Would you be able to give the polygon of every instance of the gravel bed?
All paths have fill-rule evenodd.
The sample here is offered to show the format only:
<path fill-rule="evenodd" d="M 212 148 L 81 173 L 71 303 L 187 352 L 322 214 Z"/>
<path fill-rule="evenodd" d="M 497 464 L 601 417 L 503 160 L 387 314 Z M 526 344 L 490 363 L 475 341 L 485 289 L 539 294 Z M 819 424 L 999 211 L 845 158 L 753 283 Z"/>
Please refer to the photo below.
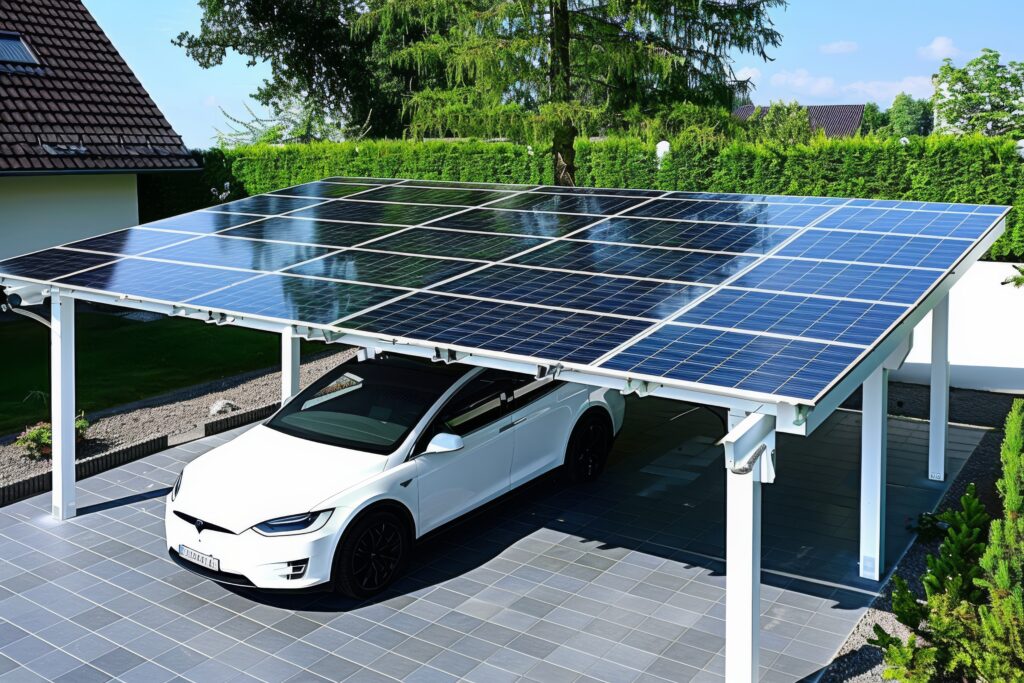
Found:
<path fill-rule="evenodd" d="M 76 454 L 79 461 L 164 434 L 170 434 L 172 443 L 185 441 L 202 434 L 202 425 L 223 416 L 210 417 L 209 407 L 222 398 L 235 403 L 244 411 L 272 404 L 280 399 L 280 371 L 263 370 L 193 387 L 88 416 L 92 424 L 87 431 L 85 441 L 79 443 Z M 51 470 L 50 458 L 35 460 L 28 457 L 24 449 L 16 445 L 8 438 L 0 446 L 0 485 L 24 479 Z M 300 367 L 300 384 L 304 387 L 344 360 L 354 355 L 355 350 L 347 348 L 305 360 Z"/>
<path fill-rule="evenodd" d="M 970 482 L 976 484 L 978 496 L 993 515 L 1001 508 L 995 484 L 1000 467 L 999 451 L 1003 436 L 1001 427 L 1014 396 L 984 392 L 953 389 L 950 396 L 951 421 L 993 427 L 983 438 L 948 489 L 938 507 L 940 511 L 955 506 Z M 891 611 L 891 578 L 857 625 L 821 678 L 822 683 L 837 683 L 843 681 L 881 681 L 884 668 L 881 651 L 867 643 L 867 639 L 874 637 L 873 626 L 878 623 L 890 633 L 905 639 L 910 632 L 898 622 Z M 941 541 L 926 541 L 918 539 L 910 548 L 892 572 L 907 581 L 913 591 L 923 598 L 920 579 L 927 567 L 925 557 L 936 552 Z M 892 383 L 890 391 L 890 408 L 893 414 L 926 418 L 928 411 L 928 387 Z M 850 405 L 859 407 L 859 396 L 851 398 Z"/>

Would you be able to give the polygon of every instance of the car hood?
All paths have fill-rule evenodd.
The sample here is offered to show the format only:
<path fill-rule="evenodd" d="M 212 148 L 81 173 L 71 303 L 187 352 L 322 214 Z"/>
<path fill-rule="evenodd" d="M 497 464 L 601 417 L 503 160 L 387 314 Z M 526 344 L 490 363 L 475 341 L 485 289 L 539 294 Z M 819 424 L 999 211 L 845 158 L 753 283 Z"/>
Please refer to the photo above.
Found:
<path fill-rule="evenodd" d="M 174 509 L 238 533 L 269 519 L 306 512 L 322 501 L 383 471 L 387 461 L 386 456 L 347 449 L 296 438 L 261 425 L 249 430 L 231 441 L 204 454 L 186 466 L 179 494 L 173 504 Z"/>

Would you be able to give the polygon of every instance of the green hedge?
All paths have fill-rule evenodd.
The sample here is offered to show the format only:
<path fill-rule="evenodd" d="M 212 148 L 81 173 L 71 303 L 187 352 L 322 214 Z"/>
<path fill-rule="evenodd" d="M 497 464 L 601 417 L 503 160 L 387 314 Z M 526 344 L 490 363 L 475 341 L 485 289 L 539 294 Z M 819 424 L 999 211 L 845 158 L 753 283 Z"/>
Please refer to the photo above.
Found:
<path fill-rule="evenodd" d="M 999 138 L 936 136 L 912 139 L 906 146 L 895 140 L 869 137 L 832 140 L 816 139 L 809 144 L 790 146 L 730 141 L 711 132 L 693 129 L 672 140 L 672 152 L 658 165 L 654 144 L 630 137 L 577 142 L 578 183 L 585 186 L 835 196 L 1009 204 L 1024 202 L 1024 165 L 1012 140 Z M 548 154 L 523 145 L 474 141 L 362 141 L 278 146 L 264 145 L 200 152 L 205 171 L 193 174 L 140 176 L 140 212 L 145 221 L 214 204 L 210 190 L 231 183 L 231 199 L 335 175 L 520 183 L 550 183 L 552 179 Z M 1024 225 L 1015 210 L 1009 215 L 1007 232 L 991 250 L 994 258 L 1024 259 Z"/>

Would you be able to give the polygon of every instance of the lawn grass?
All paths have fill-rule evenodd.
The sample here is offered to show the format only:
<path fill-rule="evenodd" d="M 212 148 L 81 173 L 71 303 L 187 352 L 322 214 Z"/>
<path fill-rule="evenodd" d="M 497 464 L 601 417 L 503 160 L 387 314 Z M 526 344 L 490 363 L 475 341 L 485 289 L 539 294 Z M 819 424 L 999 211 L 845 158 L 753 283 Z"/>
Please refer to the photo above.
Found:
<path fill-rule="evenodd" d="M 103 313 L 82 311 L 76 317 L 76 347 L 77 409 L 87 412 L 109 408 L 182 388 L 263 368 L 280 366 L 280 338 L 274 334 L 227 326 L 214 326 L 188 320 L 165 318 L 149 322 L 138 322 Z M 49 420 L 49 330 L 36 322 L 19 319 L 0 323 L 0 347 L 3 351 L 3 362 L 0 366 L 0 434 L 9 434 L 40 420 Z M 303 351 L 323 351 L 323 345 L 304 345 Z"/>

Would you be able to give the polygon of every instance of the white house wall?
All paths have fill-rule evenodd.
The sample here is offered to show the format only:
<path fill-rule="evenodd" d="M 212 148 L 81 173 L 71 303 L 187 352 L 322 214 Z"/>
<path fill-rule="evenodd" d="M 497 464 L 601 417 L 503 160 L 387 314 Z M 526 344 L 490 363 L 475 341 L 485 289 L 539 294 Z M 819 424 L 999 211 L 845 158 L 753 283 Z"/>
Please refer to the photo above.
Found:
<path fill-rule="evenodd" d="M 1024 320 L 1019 311 L 1024 310 L 1024 288 L 1018 289 L 999 283 L 1016 272 L 1012 265 L 1004 263 L 978 262 L 972 266 L 953 287 L 950 293 L 949 342 L 950 385 L 954 387 L 1016 393 L 1024 393 Z M 931 352 L 931 313 L 915 328 L 913 348 L 902 368 L 891 373 L 891 380 L 923 384 L 929 384 Z"/>
<path fill-rule="evenodd" d="M 82 175 L 10 176 L 0 178 L 0 259 L 92 236 L 138 223 L 138 208 L 136 176 L 132 174 L 88 174 Z"/>

